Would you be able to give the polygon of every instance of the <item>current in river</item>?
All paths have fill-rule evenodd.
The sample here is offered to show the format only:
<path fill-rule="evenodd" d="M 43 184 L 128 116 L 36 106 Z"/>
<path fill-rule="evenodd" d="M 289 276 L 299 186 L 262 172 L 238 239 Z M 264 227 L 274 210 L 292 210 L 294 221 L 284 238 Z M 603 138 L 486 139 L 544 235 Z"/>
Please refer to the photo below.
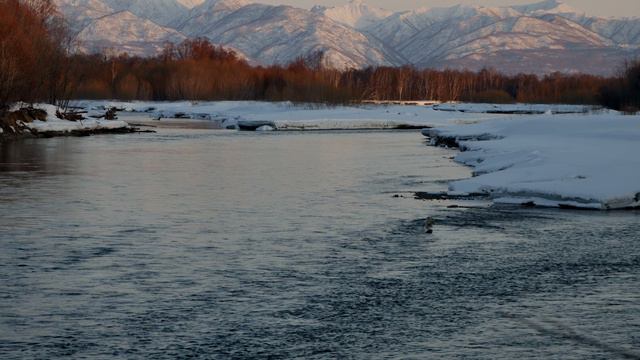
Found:
<path fill-rule="evenodd" d="M 455 151 L 427 146 L 417 131 L 292 132 L 261 134 L 219 130 L 171 127 L 149 134 L 27 140 L 0 143 L 0 359 L 117 358 L 132 359 L 229 358 L 480 359 L 577 359 L 638 358 L 640 353 L 640 221 L 639 212 L 597 212 L 493 207 L 483 202 L 418 201 L 412 197 L 415 191 L 445 191 L 449 180 L 470 177 L 470 170 L 452 162 Z M 424 233 L 425 218 L 435 219 L 434 234 Z"/>

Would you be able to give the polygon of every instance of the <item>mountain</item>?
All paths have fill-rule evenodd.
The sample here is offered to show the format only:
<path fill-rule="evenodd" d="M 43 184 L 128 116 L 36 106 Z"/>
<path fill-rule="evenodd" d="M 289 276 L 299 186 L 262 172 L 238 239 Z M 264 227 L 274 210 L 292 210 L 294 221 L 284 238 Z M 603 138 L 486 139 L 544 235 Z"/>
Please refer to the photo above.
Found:
<path fill-rule="evenodd" d="M 548 0 L 540 2 L 526 5 L 514 6 L 511 8 L 525 15 L 548 14 L 576 14 L 580 12 L 568 5 L 556 0 Z"/>
<path fill-rule="evenodd" d="M 200 5 L 205 1 L 203 0 L 177 0 L 178 3 L 189 9 L 191 9 L 199 5 Z"/>
<path fill-rule="evenodd" d="M 118 1 L 86 0 L 56 0 L 59 9 L 65 16 L 78 42 L 78 47 L 81 51 L 90 52 L 126 52 L 132 55 L 144 56 L 158 53 L 167 42 L 180 42 L 186 39 L 184 35 L 174 29 L 163 26 L 149 19 L 139 17 L 129 10 L 124 10 L 118 7 L 115 8 L 109 5 L 118 6 Z M 131 9 L 141 13 L 145 0 L 139 1 L 120 1 L 120 5 L 125 4 Z M 148 13 L 151 18 L 159 15 L 159 11 Z"/>
<path fill-rule="evenodd" d="M 97 19 L 84 28 L 77 35 L 81 42 L 81 47 L 89 52 L 109 51 L 126 52 L 132 55 L 143 55 L 157 53 L 163 49 L 165 43 L 170 42 L 176 43 L 185 40 L 185 36 L 174 30 L 164 28 L 149 20 L 141 19 L 128 11 L 120 11 Z"/>
<path fill-rule="evenodd" d="M 640 54 L 640 37 L 636 31 L 638 19 L 627 19 L 611 20 L 589 17 L 559 2 L 552 0 L 524 6 L 504 7 L 496 8 L 460 5 L 446 8 L 421 9 L 397 13 L 368 27 L 364 30 L 397 51 L 407 62 L 418 67 L 454 68 L 478 70 L 484 67 L 493 67 L 509 73 L 529 72 L 546 73 L 557 71 L 570 72 L 586 72 L 598 74 L 609 74 L 627 59 Z"/>
<path fill-rule="evenodd" d="M 139 55 L 152 55 L 158 52 L 166 42 L 177 42 L 187 38 L 204 37 L 214 43 L 237 50 L 253 62 L 259 64 L 285 64 L 301 57 L 322 53 L 324 65 L 342 69 L 381 65 L 411 65 L 421 68 L 465 68 L 476 70 L 486 67 L 493 67 L 509 73 L 527 72 L 546 73 L 557 71 L 611 74 L 624 61 L 640 54 L 640 18 L 613 19 L 589 16 L 557 0 L 549 0 L 527 5 L 504 7 L 489 7 L 462 5 L 419 9 L 395 13 L 369 5 L 362 0 L 352 0 L 343 6 L 329 7 L 317 6 L 309 10 L 288 6 L 277 6 L 254 3 L 248 0 L 55 0 L 77 37 L 83 51 L 100 51 L 107 48 Z"/>
<path fill-rule="evenodd" d="M 366 30 L 399 51 L 410 63 L 419 66 L 428 66 L 432 64 L 443 64 L 448 61 L 471 57 L 482 66 L 491 66 L 481 62 L 485 55 L 513 50 L 537 50 L 543 52 L 550 49 L 557 50 L 563 49 L 568 51 L 574 48 L 601 48 L 615 45 L 612 41 L 561 16 L 546 14 L 547 18 L 534 17 L 518 12 L 513 9 L 497 9 L 469 6 L 458 6 L 451 8 L 410 12 L 391 17 Z"/>
<path fill-rule="evenodd" d="M 357 29 L 362 29 L 372 25 L 387 17 L 391 16 L 393 12 L 380 8 L 370 6 L 362 0 L 351 0 L 349 3 L 343 6 L 332 7 L 316 6 L 311 9 L 312 13 L 321 14 L 339 23 L 350 26 Z"/>
<path fill-rule="evenodd" d="M 181 22 L 177 29 L 188 37 L 205 37 L 216 43 L 237 49 L 250 58 L 266 64 L 284 64 L 302 56 L 307 56 L 316 52 L 323 52 L 325 65 L 338 68 L 360 67 L 367 64 L 376 64 L 391 65 L 392 54 L 385 53 L 381 44 L 353 28 L 336 22 L 327 17 L 301 9 L 288 6 L 273 6 L 258 4 L 249 4 L 242 0 L 211 0 L 191 10 L 190 15 Z"/>
<path fill-rule="evenodd" d="M 185 15 L 190 9 L 177 0 L 103 0 L 103 2 L 112 8 L 117 11 L 128 11 L 141 18 L 152 21 L 159 25 L 164 26 L 170 25 L 176 18 Z"/>
<path fill-rule="evenodd" d="M 90 24 L 100 18 L 113 14 L 116 11 L 104 3 L 100 0 L 56 0 L 56 4 L 59 10 L 64 16 L 70 27 L 73 32 L 77 33 Z"/>

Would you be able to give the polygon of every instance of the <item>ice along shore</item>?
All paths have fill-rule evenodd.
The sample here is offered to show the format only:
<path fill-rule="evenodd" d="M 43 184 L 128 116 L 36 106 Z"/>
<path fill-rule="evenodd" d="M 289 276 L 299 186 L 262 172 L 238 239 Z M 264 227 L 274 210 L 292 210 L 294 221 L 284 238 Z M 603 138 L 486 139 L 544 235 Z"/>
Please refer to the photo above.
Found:
<path fill-rule="evenodd" d="M 606 112 L 598 114 L 521 116 L 483 121 L 473 124 L 455 124 L 422 130 L 423 135 L 429 138 L 432 145 L 456 146 L 461 150 L 455 161 L 473 167 L 473 177 L 453 182 L 449 186 L 451 194 L 486 194 L 496 203 L 534 206 L 607 210 L 640 208 L 640 116 L 624 116 L 614 112 Z"/>

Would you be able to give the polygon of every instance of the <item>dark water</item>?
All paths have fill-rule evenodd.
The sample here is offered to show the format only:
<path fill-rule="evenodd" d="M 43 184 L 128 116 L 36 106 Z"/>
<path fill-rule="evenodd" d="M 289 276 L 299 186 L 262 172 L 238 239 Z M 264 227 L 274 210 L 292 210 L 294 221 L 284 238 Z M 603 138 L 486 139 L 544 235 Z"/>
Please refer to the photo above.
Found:
<path fill-rule="evenodd" d="M 156 134 L 37 140 L 0 144 L 0 359 L 29 358 L 363 358 L 445 358 L 494 359 L 533 358 L 584 359 L 637 358 L 640 353 L 640 218 L 637 212 L 606 213 L 488 208 L 478 202 L 479 209 L 449 209 L 446 202 L 422 202 L 411 199 L 409 192 L 445 189 L 445 180 L 467 176 L 468 170 L 451 163 L 452 152 L 426 147 L 417 132 L 292 133 L 259 135 L 207 130 L 163 129 Z M 424 234 L 422 224 L 427 215 L 438 219 L 434 236 Z"/>

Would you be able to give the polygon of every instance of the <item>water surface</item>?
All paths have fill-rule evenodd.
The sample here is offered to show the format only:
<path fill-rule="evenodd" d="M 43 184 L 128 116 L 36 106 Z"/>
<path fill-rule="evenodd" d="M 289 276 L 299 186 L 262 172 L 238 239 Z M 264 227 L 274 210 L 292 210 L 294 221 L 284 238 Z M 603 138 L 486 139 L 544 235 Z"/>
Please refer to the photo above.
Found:
<path fill-rule="evenodd" d="M 279 358 L 480 358 L 489 359 L 536 358 L 591 359 L 636 357 L 640 348 L 640 219 L 637 212 L 585 212 L 487 207 L 484 203 L 465 204 L 478 208 L 448 208 L 449 202 L 424 202 L 411 199 L 410 192 L 446 190 L 446 180 L 469 176 L 469 170 L 451 162 L 452 151 L 427 147 L 418 132 L 330 132 L 255 134 L 205 129 L 160 128 L 158 134 L 147 134 L 29 140 L 0 144 L 0 358 Z M 437 218 L 435 235 L 424 234 L 423 223 L 427 215 Z"/>

